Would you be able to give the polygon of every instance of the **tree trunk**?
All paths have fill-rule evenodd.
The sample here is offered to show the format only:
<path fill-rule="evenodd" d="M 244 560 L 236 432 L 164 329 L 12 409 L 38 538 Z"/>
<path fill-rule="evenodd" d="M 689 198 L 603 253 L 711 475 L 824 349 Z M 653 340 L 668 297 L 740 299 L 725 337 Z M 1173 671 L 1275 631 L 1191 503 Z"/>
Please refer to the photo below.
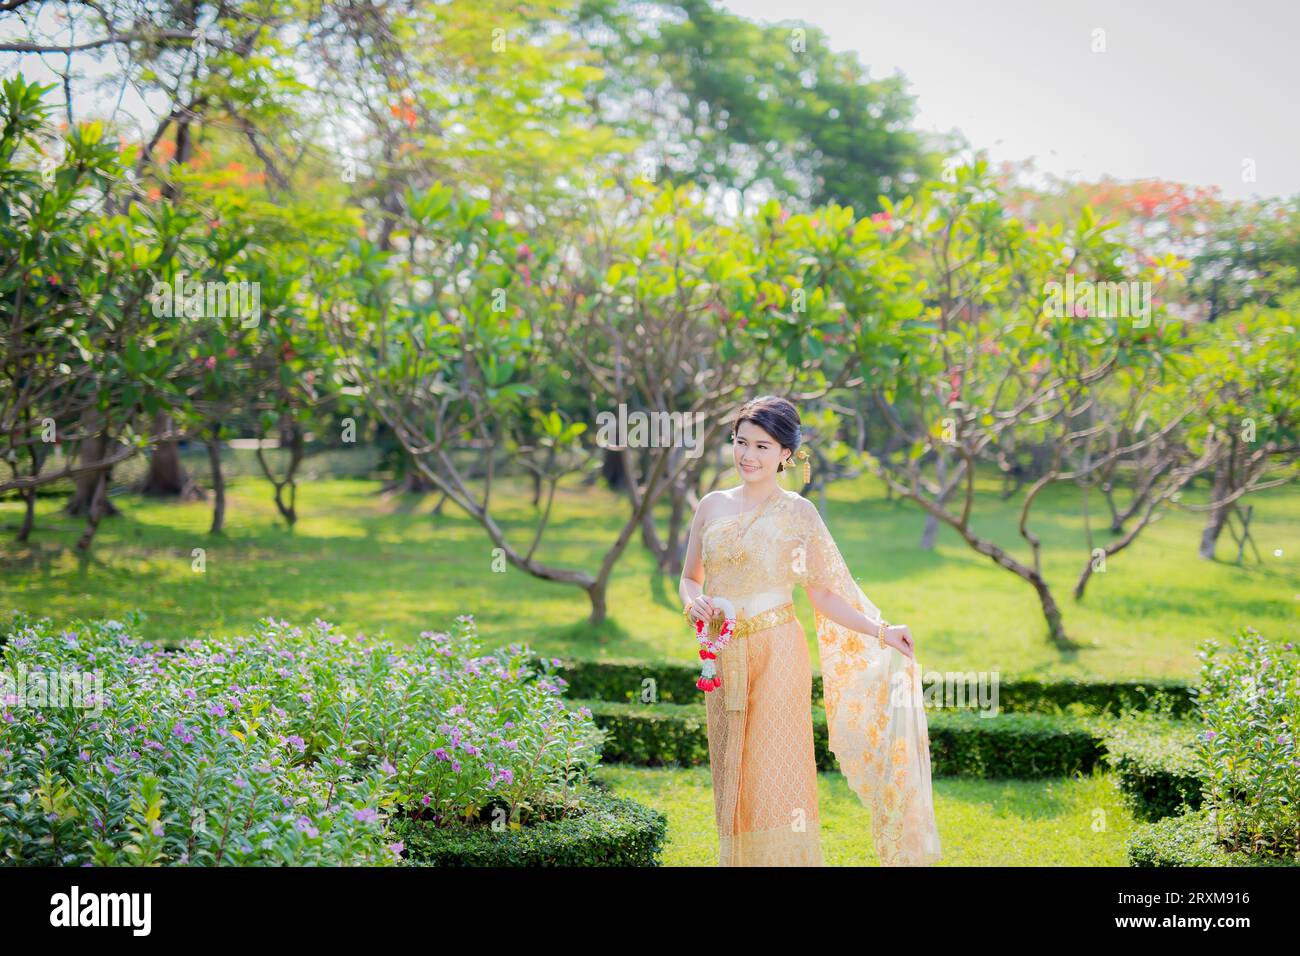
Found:
<path fill-rule="evenodd" d="M 948 457 L 946 452 L 941 449 L 937 452 L 936 475 L 941 494 L 936 500 L 936 504 L 941 508 L 945 508 Z M 925 524 L 919 545 L 920 549 L 924 551 L 933 551 L 940 522 L 935 515 L 927 512 Z"/>
<path fill-rule="evenodd" d="M 180 458 L 178 441 L 170 440 L 154 443 L 149 459 L 148 469 L 139 489 L 140 493 L 148 496 L 188 498 L 198 497 L 198 490 L 188 476 Z M 169 415 L 160 411 L 154 418 L 152 430 L 154 436 L 165 434 L 173 429 L 173 423 Z"/>
<path fill-rule="evenodd" d="M 111 468 L 84 473 L 75 479 L 75 490 L 65 508 L 66 513 L 73 516 L 89 515 L 92 503 L 99 489 L 101 476 L 105 479 L 104 484 L 111 480 Z M 89 437 L 82 440 L 79 458 L 83 465 L 102 460 L 108 453 L 110 442 L 106 433 L 95 427 L 99 417 L 94 409 L 87 409 L 82 416 L 82 425 Z M 99 517 L 117 515 L 120 511 L 108 500 L 105 487 L 101 506 L 103 510 L 101 515 L 95 519 L 97 524 Z"/>
<path fill-rule="evenodd" d="M 1049 631 L 1049 637 L 1056 646 L 1068 648 L 1075 647 L 1074 643 L 1066 634 L 1061 613 L 1048 585 L 1042 575 L 1034 571 L 1029 579 L 1039 597 L 1040 603 Z"/>
<path fill-rule="evenodd" d="M 212 523 L 210 529 L 210 534 L 222 534 L 224 526 L 225 502 L 225 486 L 220 454 L 219 430 L 214 428 L 211 436 L 206 442 L 211 474 L 214 502 Z"/>
<path fill-rule="evenodd" d="M 107 491 L 109 480 L 108 470 L 103 470 L 96 473 L 97 479 L 86 509 L 87 523 L 82 535 L 76 543 L 76 549 L 84 553 L 88 551 L 102 517 L 110 513 L 108 509 L 110 506 L 107 500 Z"/>
<path fill-rule="evenodd" d="M 602 475 L 609 490 L 614 491 L 622 490 L 625 483 L 625 475 L 621 451 L 607 448 L 603 450 Z"/>
<path fill-rule="evenodd" d="M 1199 556 L 1208 560 L 1214 560 L 1217 541 L 1223 529 L 1230 507 L 1225 504 L 1211 509 L 1208 514 L 1201 538 Z M 1228 454 L 1221 456 L 1216 468 L 1211 495 L 1211 502 L 1221 501 L 1229 492 L 1232 459 L 1235 449 L 1235 442 Z"/>
<path fill-rule="evenodd" d="M 587 590 L 591 605 L 591 612 L 587 622 L 592 625 L 600 625 L 606 620 L 608 612 L 607 603 L 607 589 L 605 580 L 597 580 Z"/>
<path fill-rule="evenodd" d="M 34 526 L 34 509 L 36 498 L 36 487 L 24 489 L 21 495 L 25 504 L 25 511 L 24 518 L 17 537 L 19 543 L 27 543 Z"/>
<path fill-rule="evenodd" d="M 24 519 L 17 536 L 18 543 L 26 543 L 29 539 L 34 526 L 34 516 L 37 488 L 34 486 L 22 491 L 20 495 L 25 505 Z M 31 475 L 34 479 L 40 472 L 46 457 L 37 450 L 35 446 L 29 446 L 29 454 L 32 462 Z"/>

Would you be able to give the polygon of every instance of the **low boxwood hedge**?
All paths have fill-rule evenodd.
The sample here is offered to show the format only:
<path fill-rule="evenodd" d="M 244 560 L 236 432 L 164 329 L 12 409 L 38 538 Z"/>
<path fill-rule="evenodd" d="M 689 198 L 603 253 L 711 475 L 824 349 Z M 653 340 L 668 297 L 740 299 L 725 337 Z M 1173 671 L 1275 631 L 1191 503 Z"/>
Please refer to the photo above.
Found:
<path fill-rule="evenodd" d="M 1069 716 L 1004 713 L 990 719 L 973 712 L 930 711 L 926 714 L 931 738 L 932 774 L 1025 778 L 1089 772 L 1102 754 L 1097 731 L 1088 723 Z M 651 766 L 668 765 L 694 766 L 708 763 L 707 723 L 704 704 L 623 704 L 594 700 L 569 700 L 569 706 L 587 706 L 603 735 L 602 760 L 608 763 L 628 763 Z M 835 770 L 837 763 L 829 748 L 824 707 L 817 703 L 812 706 L 815 756 L 819 770 Z"/>
<path fill-rule="evenodd" d="M 1216 843 L 1213 818 L 1208 807 L 1138 825 L 1130 837 L 1127 848 L 1129 865 L 1136 867 L 1207 867 L 1278 866 L 1292 867 L 1300 865 L 1300 855 L 1291 860 L 1278 860 L 1228 850 Z"/>
<path fill-rule="evenodd" d="M 1188 715 L 1194 709 L 1190 683 L 1171 679 L 1099 680 L 1000 676 L 998 682 L 998 706 L 1001 711 L 1053 713 L 1076 706 L 1095 713 L 1117 713 L 1127 710 L 1147 711 L 1163 708 L 1173 717 Z M 608 660 L 562 660 L 557 673 L 568 682 L 567 697 L 623 703 L 697 704 L 700 693 L 695 685 L 699 675 L 698 663 L 653 662 L 629 659 Z M 822 700 L 821 675 L 813 674 L 812 699 Z M 975 677 L 973 673 L 967 686 L 973 690 Z M 970 706 L 973 710 L 977 705 L 972 692 Z M 944 701 L 944 709 L 952 707 L 952 701 Z"/>
<path fill-rule="evenodd" d="M 932 773 L 937 776 L 961 775 L 988 778 L 1034 778 L 1090 772 L 1102 756 L 1101 742 L 1091 725 L 1072 716 L 1024 713 L 1003 713 L 993 717 L 983 717 L 974 711 L 927 711 L 931 751 Z"/>
<path fill-rule="evenodd" d="M 583 796 L 577 812 L 561 818 L 542 821 L 521 828 L 496 831 L 488 827 L 436 827 L 424 821 L 401 817 L 392 820 L 391 831 L 404 845 L 404 862 L 416 866 L 559 866 L 569 867 L 660 866 L 668 819 L 662 813 L 593 785 Z"/>
<path fill-rule="evenodd" d="M 1118 722 L 1102 732 L 1107 764 L 1115 771 L 1119 785 L 1139 819 L 1150 821 L 1181 814 L 1185 809 L 1196 810 L 1202 805 L 1203 781 L 1198 770 L 1193 738 L 1201 724 L 1187 721 L 1145 726 L 1132 722 Z"/>

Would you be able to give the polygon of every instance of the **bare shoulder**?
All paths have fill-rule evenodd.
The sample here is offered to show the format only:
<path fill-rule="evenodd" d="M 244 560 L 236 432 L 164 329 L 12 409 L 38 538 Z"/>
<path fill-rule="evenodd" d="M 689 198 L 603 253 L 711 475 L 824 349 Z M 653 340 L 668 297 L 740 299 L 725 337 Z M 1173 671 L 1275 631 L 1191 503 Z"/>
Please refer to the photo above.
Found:
<path fill-rule="evenodd" d="M 720 506 L 725 508 L 725 503 L 731 499 L 725 490 L 715 490 L 705 494 L 700 500 L 697 506 L 696 512 L 702 524 L 716 515 Z"/>

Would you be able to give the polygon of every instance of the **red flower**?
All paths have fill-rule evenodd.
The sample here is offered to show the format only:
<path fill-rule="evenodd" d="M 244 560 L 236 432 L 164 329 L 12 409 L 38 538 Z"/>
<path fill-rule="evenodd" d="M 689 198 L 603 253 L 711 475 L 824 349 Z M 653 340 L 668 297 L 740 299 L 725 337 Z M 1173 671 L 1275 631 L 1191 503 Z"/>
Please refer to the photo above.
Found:
<path fill-rule="evenodd" d="M 217 362 L 215 356 L 208 356 L 204 362 L 204 363 L 209 370 L 215 369 Z"/>
<path fill-rule="evenodd" d="M 226 354 L 228 358 L 235 358 L 237 355 L 237 349 L 232 346 L 226 349 Z"/>

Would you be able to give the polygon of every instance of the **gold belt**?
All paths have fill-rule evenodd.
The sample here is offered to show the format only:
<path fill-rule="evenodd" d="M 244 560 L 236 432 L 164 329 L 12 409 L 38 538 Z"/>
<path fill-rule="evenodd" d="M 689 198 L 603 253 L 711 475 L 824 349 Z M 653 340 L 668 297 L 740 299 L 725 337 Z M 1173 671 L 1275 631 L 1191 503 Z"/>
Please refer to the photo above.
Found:
<path fill-rule="evenodd" d="M 747 705 L 748 695 L 748 641 L 736 641 L 720 652 L 717 663 L 721 678 L 725 711 L 744 711 Z M 733 633 L 734 639 L 796 620 L 795 608 L 792 601 L 782 605 L 770 608 L 749 617 L 738 618 Z"/>
<path fill-rule="evenodd" d="M 796 619 L 795 607 L 793 601 L 782 605 L 767 609 L 752 616 L 738 619 L 734 629 L 733 636 L 738 638 L 747 634 L 789 622 Z"/>

